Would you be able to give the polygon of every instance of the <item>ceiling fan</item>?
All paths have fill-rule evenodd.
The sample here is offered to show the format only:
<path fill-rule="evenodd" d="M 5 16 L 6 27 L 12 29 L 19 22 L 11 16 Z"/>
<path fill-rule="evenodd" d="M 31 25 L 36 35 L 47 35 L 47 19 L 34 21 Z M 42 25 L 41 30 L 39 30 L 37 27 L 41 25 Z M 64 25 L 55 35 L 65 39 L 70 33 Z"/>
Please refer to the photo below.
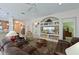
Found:
<path fill-rule="evenodd" d="M 32 11 L 34 8 L 36 10 L 37 5 L 34 3 L 24 3 L 29 6 L 29 7 L 26 12 L 27 12 L 27 13 Z M 25 15 L 25 12 L 22 11 L 21 14 Z"/>

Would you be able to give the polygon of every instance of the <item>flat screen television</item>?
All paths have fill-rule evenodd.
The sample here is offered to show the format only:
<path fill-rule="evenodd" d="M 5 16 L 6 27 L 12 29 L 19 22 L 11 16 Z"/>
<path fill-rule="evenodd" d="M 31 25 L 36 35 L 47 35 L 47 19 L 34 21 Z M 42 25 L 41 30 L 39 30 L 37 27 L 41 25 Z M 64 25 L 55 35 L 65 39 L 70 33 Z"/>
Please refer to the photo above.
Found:
<path fill-rule="evenodd" d="M 43 27 L 42 30 L 44 32 L 50 33 L 50 34 L 54 33 L 55 27 Z"/>

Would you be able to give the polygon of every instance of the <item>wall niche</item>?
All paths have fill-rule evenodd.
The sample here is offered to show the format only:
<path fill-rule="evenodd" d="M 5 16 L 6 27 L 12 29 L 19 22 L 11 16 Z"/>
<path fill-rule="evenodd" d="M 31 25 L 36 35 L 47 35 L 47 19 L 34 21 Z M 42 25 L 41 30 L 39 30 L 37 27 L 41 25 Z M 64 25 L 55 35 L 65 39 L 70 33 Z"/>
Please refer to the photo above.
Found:
<path fill-rule="evenodd" d="M 8 32 L 9 30 L 9 22 L 4 20 L 0 20 L 0 32 Z"/>

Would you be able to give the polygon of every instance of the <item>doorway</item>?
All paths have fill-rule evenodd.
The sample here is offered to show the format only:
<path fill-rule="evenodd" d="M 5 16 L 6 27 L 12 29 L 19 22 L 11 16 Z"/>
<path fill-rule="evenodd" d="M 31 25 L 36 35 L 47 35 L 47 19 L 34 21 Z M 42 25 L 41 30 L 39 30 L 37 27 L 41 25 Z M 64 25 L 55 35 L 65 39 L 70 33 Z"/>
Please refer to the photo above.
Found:
<path fill-rule="evenodd" d="M 69 41 L 67 42 L 71 42 L 72 38 L 75 37 L 75 31 L 76 33 L 75 29 L 76 25 L 75 21 L 76 23 L 76 18 L 67 18 L 63 20 L 63 39 Z"/>
<path fill-rule="evenodd" d="M 18 32 L 16 33 L 21 33 L 22 28 L 24 27 L 24 23 L 21 21 L 14 20 L 13 24 L 14 22 L 14 28 L 13 26 L 14 31 Z"/>

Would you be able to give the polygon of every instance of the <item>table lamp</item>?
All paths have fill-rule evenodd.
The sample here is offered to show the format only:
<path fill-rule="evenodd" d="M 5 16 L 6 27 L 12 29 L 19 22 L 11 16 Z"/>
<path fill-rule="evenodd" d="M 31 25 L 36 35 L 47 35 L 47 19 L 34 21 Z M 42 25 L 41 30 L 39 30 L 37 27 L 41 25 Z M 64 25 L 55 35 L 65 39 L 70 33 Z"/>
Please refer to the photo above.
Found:
<path fill-rule="evenodd" d="M 18 34 L 14 31 L 10 31 L 10 32 L 6 34 L 6 37 L 10 38 L 11 41 L 15 42 L 16 38 L 16 37 Z"/>

